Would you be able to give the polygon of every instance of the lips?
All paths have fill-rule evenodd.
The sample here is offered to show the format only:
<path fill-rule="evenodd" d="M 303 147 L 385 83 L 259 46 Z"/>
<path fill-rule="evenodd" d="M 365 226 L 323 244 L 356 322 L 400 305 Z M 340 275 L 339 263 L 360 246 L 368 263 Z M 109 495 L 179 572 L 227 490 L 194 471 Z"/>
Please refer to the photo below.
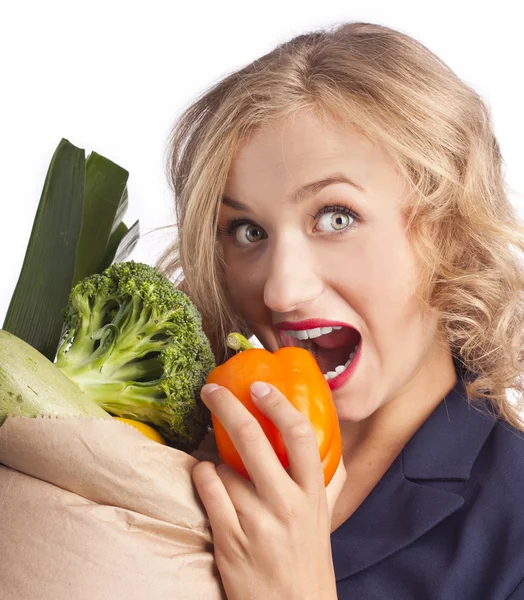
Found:
<path fill-rule="evenodd" d="M 353 326 L 344 322 L 321 319 L 310 319 L 297 322 L 281 322 L 274 325 L 279 331 L 297 331 L 315 329 L 325 327 L 332 327 L 336 329 L 330 333 L 314 338 L 315 346 L 326 349 L 338 348 L 342 346 L 349 346 L 358 344 L 361 336 L 358 330 Z M 284 345 L 299 345 L 289 341 L 293 338 L 281 332 L 280 337 Z"/>
<path fill-rule="evenodd" d="M 297 322 L 290 322 L 286 321 L 275 324 L 275 328 L 279 330 L 292 330 L 294 331 L 299 330 L 312 329 L 320 327 L 346 327 L 357 330 L 356 328 L 347 323 L 322 319 L 318 319 L 310 319 Z"/>
<path fill-rule="evenodd" d="M 352 326 L 343 322 L 320 319 L 311 319 L 298 322 L 284 322 L 274 325 L 281 330 L 280 336 L 283 346 L 303 347 L 313 354 L 323 374 L 334 371 L 336 367 L 345 365 L 350 357 L 350 353 L 359 345 L 361 337 L 359 332 Z M 300 341 L 295 337 L 284 333 L 289 330 L 297 331 L 308 329 L 317 329 L 322 327 L 330 327 L 337 328 L 329 333 L 310 339 Z"/>

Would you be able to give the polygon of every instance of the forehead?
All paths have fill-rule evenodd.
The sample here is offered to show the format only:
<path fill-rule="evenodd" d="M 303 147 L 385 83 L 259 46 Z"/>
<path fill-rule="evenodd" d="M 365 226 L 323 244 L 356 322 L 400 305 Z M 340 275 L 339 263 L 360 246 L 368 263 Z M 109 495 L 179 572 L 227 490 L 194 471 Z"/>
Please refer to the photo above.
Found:
<path fill-rule="evenodd" d="M 263 127 L 253 133 L 238 147 L 229 170 L 226 186 L 226 194 L 238 195 L 248 193 L 256 187 L 276 184 L 283 193 L 291 193 L 297 186 L 334 172 L 342 172 L 365 187 L 369 182 L 387 179 L 398 181 L 398 173 L 392 160 L 384 150 L 361 134 L 353 124 L 327 123 L 309 112 L 300 112 L 291 119 L 286 119 Z"/>

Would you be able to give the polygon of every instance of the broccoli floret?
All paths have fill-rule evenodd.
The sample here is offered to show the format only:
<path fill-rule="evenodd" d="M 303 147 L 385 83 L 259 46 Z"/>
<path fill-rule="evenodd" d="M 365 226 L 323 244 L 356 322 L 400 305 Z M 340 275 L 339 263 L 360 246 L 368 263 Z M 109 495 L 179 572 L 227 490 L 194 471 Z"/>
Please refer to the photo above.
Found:
<path fill-rule="evenodd" d="M 92 275 L 82 280 L 72 289 L 67 307 L 64 311 L 66 334 L 57 354 L 56 366 L 100 406 L 112 415 L 134 419 L 150 424 L 160 432 L 168 444 L 185 451 L 191 451 L 197 447 L 211 424 L 210 412 L 200 400 L 200 390 L 215 365 L 215 360 L 207 336 L 203 333 L 201 316 L 187 295 L 174 287 L 170 281 L 149 265 L 130 261 L 112 265 L 101 274 Z"/>

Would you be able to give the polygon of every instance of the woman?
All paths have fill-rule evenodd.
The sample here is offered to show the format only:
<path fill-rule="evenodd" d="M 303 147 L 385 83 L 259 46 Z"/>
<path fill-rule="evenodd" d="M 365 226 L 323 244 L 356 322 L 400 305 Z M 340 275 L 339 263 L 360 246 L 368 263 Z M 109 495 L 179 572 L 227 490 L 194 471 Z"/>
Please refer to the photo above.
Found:
<path fill-rule="evenodd" d="M 213 532 L 217 564 L 228 599 L 376 599 L 524 599 L 524 515 L 520 507 L 524 486 L 524 427 L 514 400 L 522 399 L 522 266 L 517 252 L 524 250 L 523 230 L 504 188 L 500 154 L 488 110 L 478 95 L 420 43 L 397 31 L 373 24 L 353 23 L 299 36 L 218 83 L 186 110 L 172 132 L 170 162 L 180 237 L 159 263 L 168 274 L 183 269 L 183 287 L 200 308 L 219 362 L 229 357 L 223 341 L 231 329 L 253 335 L 271 352 L 284 345 L 301 345 L 312 351 L 330 383 L 343 434 L 343 457 L 334 481 L 325 489 L 313 430 L 277 389 L 259 382 L 252 387 L 253 399 L 282 432 L 290 459 L 289 471 L 283 469 L 254 419 L 227 389 L 204 386 L 201 399 L 226 427 L 251 475 L 250 483 L 228 468 L 201 461 L 193 471 L 193 480 L 208 513 Z"/>

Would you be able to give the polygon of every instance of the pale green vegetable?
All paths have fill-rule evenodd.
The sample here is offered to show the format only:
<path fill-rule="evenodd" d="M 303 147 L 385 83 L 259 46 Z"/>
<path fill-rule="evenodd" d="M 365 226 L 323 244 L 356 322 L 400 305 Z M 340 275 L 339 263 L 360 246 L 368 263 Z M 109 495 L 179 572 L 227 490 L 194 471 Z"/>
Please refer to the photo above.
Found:
<path fill-rule="evenodd" d="M 0 330 L 0 425 L 4 422 L 7 416 L 15 416 L 36 417 L 37 415 L 112 418 L 109 414 L 81 390 L 49 360 L 31 346 L 16 336 L 4 330 Z"/>

